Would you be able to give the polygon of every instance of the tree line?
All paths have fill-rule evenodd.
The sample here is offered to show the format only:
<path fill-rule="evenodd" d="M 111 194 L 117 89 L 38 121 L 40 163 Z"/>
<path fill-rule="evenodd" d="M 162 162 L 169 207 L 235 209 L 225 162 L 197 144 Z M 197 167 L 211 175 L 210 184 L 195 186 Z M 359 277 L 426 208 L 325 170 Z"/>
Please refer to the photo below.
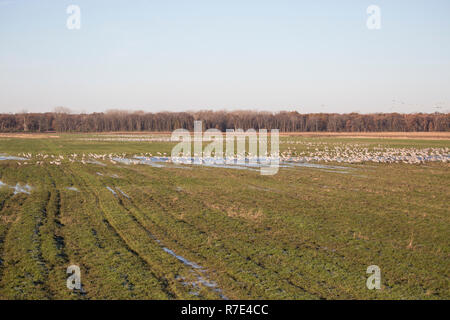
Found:
<path fill-rule="evenodd" d="M 229 129 L 278 129 L 282 132 L 380 132 L 384 131 L 403 132 L 450 131 L 450 113 L 420 113 L 410 114 L 388 113 L 361 114 L 357 113 L 342 114 L 332 113 L 317 113 L 303 114 L 296 112 L 283 111 L 274 113 L 257 111 L 208 111 L 186 112 L 160 112 L 156 113 L 119 111 L 108 111 L 104 113 L 74 114 L 66 112 L 31 113 L 0 114 L 0 132 L 103 132 L 120 131 L 129 132 L 150 131 L 169 132 L 179 128 L 193 130 L 195 120 L 201 120 L 205 129 L 216 128 L 222 131 Z"/>

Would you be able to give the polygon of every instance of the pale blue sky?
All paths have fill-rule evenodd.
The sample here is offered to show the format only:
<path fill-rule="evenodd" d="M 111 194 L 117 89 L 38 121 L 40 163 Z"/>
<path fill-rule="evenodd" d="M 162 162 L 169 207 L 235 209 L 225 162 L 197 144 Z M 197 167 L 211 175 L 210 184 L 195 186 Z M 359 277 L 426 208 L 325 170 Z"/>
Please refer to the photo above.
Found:
<path fill-rule="evenodd" d="M 157 111 L 174 111 L 208 109 L 296 110 L 300 112 L 429 112 L 450 110 L 450 0 L 413 1 L 388 0 L 319 0 L 315 1 L 259 0 L 186 1 L 116 0 L 0 0 L 0 112 L 48 111 L 57 106 L 65 106 L 77 111 L 91 112 L 118 109 Z M 72 3 L 81 7 L 81 30 L 68 30 L 66 7 Z M 373 3 L 381 8 L 381 30 L 368 30 L 366 9 Z"/>

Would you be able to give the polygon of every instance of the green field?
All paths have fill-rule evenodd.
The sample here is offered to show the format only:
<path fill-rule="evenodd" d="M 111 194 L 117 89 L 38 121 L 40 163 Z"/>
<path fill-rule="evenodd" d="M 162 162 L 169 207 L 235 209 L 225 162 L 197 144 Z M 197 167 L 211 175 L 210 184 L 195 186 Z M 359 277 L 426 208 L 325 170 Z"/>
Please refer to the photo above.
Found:
<path fill-rule="evenodd" d="M 101 159 L 86 163 L 80 162 L 83 152 L 87 161 L 92 158 L 89 154 L 121 154 L 125 157 L 148 153 L 170 153 L 174 143 L 159 141 L 96 140 L 96 135 L 62 135 L 58 138 L 26 139 L 0 137 L 0 154 L 15 156 L 27 154 L 28 161 L 0 160 L 0 271 L 0 299 L 351 299 L 450 299 L 450 171 L 448 162 L 436 161 L 417 164 L 362 161 L 358 163 L 310 161 L 325 167 L 282 167 L 275 176 L 262 176 L 258 171 L 170 164 L 159 167 L 141 164 L 127 164 Z M 280 150 L 286 154 L 300 155 L 311 151 L 325 153 L 338 146 L 375 151 L 381 149 L 437 149 L 447 157 L 450 140 L 418 140 L 281 137 Z M 77 264 L 81 270 L 82 290 L 71 291 L 66 286 L 66 268 Z M 368 290 L 366 268 L 375 264 L 381 268 L 381 290 Z"/>

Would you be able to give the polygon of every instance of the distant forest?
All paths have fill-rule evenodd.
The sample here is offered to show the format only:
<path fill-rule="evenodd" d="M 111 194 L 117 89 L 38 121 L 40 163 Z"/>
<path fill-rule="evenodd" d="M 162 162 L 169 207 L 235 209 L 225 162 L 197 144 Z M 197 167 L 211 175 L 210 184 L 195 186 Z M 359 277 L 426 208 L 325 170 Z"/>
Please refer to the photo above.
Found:
<path fill-rule="evenodd" d="M 104 113 L 78 114 L 67 113 L 63 111 L 44 113 L 32 113 L 0 114 L 0 132 L 101 132 L 122 131 L 126 132 L 153 131 L 167 132 L 180 128 L 193 130 L 194 120 L 202 120 L 204 129 L 215 128 L 225 131 L 227 129 L 278 129 L 282 132 L 380 132 L 384 131 L 403 132 L 450 131 L 450 113 L 422 113 L 410 114 L 388 113 L 365 114 L 353 113 L 345 114 L 325 113 L 305 114 L 284 111 L 275 113 L 252 111 L 230 111 L 167 112 L 149 113 L 143 112 L 109 111 Z"/>

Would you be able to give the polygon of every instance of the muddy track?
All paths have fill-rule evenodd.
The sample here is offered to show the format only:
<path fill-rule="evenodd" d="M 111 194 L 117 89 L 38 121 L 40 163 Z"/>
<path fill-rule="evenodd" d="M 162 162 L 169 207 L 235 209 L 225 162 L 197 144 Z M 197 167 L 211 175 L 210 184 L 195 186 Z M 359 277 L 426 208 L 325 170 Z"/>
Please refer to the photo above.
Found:
<path fill-rule="evenodd" d="M 45 204 L 41 208 L 42 216 L 36 217 L 35 231 L 33 235 L 37 250 L 35 254 L 35 258 L 37 259 L 39 264 L 43 270 L 43 274 L 45 275 L 45 279 L 42 284 L 49 299 L 51 299 L 54 295 L 48 282 L 49 276 L 52 268 L 49 266 L 49 262 L 44 259 L 42 250 L 42 246 L 43 238 L 42 240 L 41 227 L 46 223 L 47 217 L 47 210 L 50 204 L 51 192 L 48 191 L 45 198 Z"/>
<path fill-rule="evenodd" d="M 56 185 L 56 181 L 50 171 L 48 171 L 49 176 L 51 181 L 51 184 L 53 188 L 53 195 L 52 199 L 54 203 L 53 207 L 54 211 L 52 214 L 53 221 L 45 221 L 48 223 L 54 225 L 53 232 L 53 238 L 58 252 L 58 256 L 63 259 L 64 262 L 68 262 L 69 260 L 67 255 L 65 251 L 64 232 L 63 226 L 60 220 L 61 212 L 61 198 L 60 191 Z"/>
<path fill-rule="evenodd" d="M 43 192 L 42 197 L 37 202 L 30 198 L 34 196 L 27 195 L 25 200 L 18 211 L 17 221 L 21 222 L 18 224 L 14 223 L 10 224 L 3 246 L 4 253 L 7 247 L 11 253 L 17 250 L 10 250 L 17 245 L 17 233 L 24 237 L 29 237 L 31 240 L 28 247 L 19 248 L 28 256 L 32 265 L 38 270 L 40 277 L 36 279 L 24 282 L 23 285 L 26 290 L 36 290 L 46 299 L 51 299 L 52 297 L 48 283 L 48 269 L 42 254 L 42 246 L 40 234 L 40 229 L 45 218 L 49 197 L 49 193 Z M 25 270 L 25 265 L 21 265 L 21 261 L 16 258 L 6 257 L 5 258 L 9 264 L 4 266 L 8 271 L 9 276 L 14 275 L 18 277 L 26 279 L 29 271 Z M 20 288 L 14 288 L 15 292 L 10 294 L 9 298 L 18 298 L 22 294 L 31 292 L 24 291 Z M 11 291 L 10 283 L 2 284 L 2 288 L 10 287 L 7 289 Z M 30 226 L 23 232 L 19 232 L 24 225 Z M 2 279 L 3 281 L 6 269 L 2 270 Z"/>
<path fill-rule="evenodd" d="M 0 222 L 1 223 L 5 223 L 6 226 L 3 235 L 0 235 L 0 279 L 1 281 L 4 267 L 4 256 L 3 258 L 4 252 L 4 248 L 6 239 L 12 223 L 15 223 L 13 222 Z M 13 197 L 9 196 L 7 198 L 2 201 L 2 205 L 0 211 L 0 215 L 1 217 L 4 209 L 5 209 L 5 205 L 7 202 L 9 200 Z"/>
<path fill-rule="evenodd" d="M 259 269 L 265 271 L 270 271 L 272 274 L 279 275 L 278 271 L 274 268 L 270 268 L 265 266 L 259 262 L 254 261 L 243 255 L 238 250 L 234 248 L 228 247 L 224 244 L 224 248 L 227 253 L 233 253 L 247 263 L 251 263 L 255 269 Z M 145 195 L 151 199 L 153 203 L 156 203 L 159 208 L 166 214 L 170 216 L 173 220 L 177 220 L 176 219 L 171 212 L 163 202 L 156 198 L 151 194 L 145 191 L 140 191 Z M 284 278 L 280 276 L 279 280 L 284 281 L 287 285 L 292 287 L 308 295 L 317 297 L 317 294 L 308 291 L 304 288 L 292 282 L 291 278 Z M 203 234 L 207 234 L 207 232 L 202 230 L 198 230 L 198 226 L 195 227 L 191 224 L 185 221 L 183 221 L 186 226 L 190 229 Z M 120 199 L 121 204 L 125 201 L 130 202 L 138 211 L 142 212 L 142 209 L 131 199 Z M 192 255 L 199 256 L 195 252 L 188 248 L 184 246 L 179 242 L 177 242 L 177 246 L 184 248 L 185 252 L 192 252 Z M 165 226 L 162 226 L 152 219 L 151 215 L 148 215 L 148 217 L 155 226 L 159 229 L 165 230 Z M 229 274 L 226 270 L 222 270 L 221 273 L 226 274 L 228 278 L 233 279 L 237 282 L 239 282 L 235 277 L 235 275 Z M 205 268 L 208 268 L 209 262 L 207 258 L 203 256 L 203 259 L 206 263 Z M 145 227 L 141 222 L 141 224 L 145 229 Z M 255 281 L 259 281 L 255 277 Z M 135 170 L 132 171 L 136 172 Z"/>
<path fill-rule="evenodd" d="M 151 264 L 134 249 L 131 244 L 129 244 L 119 230 L 114 227 L 111 223 L 101 205 L 99 197 L 94 188 L 89 185 L 87 181 L 78 175 L 75 175 L 71 172 L 70 174 L 73 179 L 81 189 L 82 193 L 92 195 L 95 201 L 97 207 L 102 217 L 101 221 L 105 224 L 106 228 L 119 240 L 123 247 L 141 261 L 143 265 L 147 266 L 147 271 L 161 284 L 160 288 L 169 298 L 173 299 L 177 298 L 176 294 L 170 289 L 170 285 L 167 279 L 156 274 L 152 269 Z"/>
<path fill-rule="evenodd" d="M 91 189 L 91 191 L 95 196 L 96 202 L 99 209 L 102 213 L 105 218 L 105 221 L 111 229 L 123 243 L 125 248 L 130 252 L 137 257 L 146 264 L 149 268 L 149 270 L 152 270 L 152 264 L 148 261 L 146 257 L 141 254 L 138 249 L 134 248 L 133 244 L 128 240 L 124 233 L 120 231 L 120 229 L 115 227 L 114 219 L 113 219 L 106 214 L 97 194 L 96 194 L 94 189 Z M 176 299 L 177 297 L 174 291 L 169 289 L 171 286 L 167 278 L 160 276 L 156 274 L 152 271 L 150 271 L 153 276 L 161 283 L 161 290 L 166 293 L 170 297 Z M 138 224 L 138 222 L 135 217 L 130 215 L 132 221 Z"/>
<path fill-rule="evenodd" d="M 269 271 L 273 274 L 279 277 L 279 280 L 284 281 L 287 285 L 292 287 L 306 294 L 320 299 L 322 297 L 316 293 L 311 292 L 307 290 L 303 287 L 298 284 L 295 284 L 293 279 L 284 277 L 281 276 L 277 270 L 277 267 L 271 267 L 263 264 L 263 263 L 250 259 L 245 255 L 242 254 L 238 249 L 230 247 L 225 242 L 223 244 L 225 251 L 229 253 L 233 253 L 247 263 L 251 263 L 255 268 L 264 271 Z M 151 198 L 153 202 L 157 204 L 163 212 L 169 215 L 174 219 L 175 218 L 171 212 L 163 202 L 156 198 L 151 194 L 145 191 L 141 192 Z M 200 233 L 207 234 L 206 230 L 201 230 L 197 227 L 185 221 L 184 223 L 188 228 Z M 228 278 L 235 279 L 234 275 L 230 274 L 225 270 L 222 270 L 221 274 L 227 274 Z M 160 225 L 156 222 L 149 216 L 153 223 L 160 229 L 164 229 L 164 227 Z M 188 248 L 184 247 L 186 251 L 194 252 Z M 134 203 L 132 204 L 136 206 L 136 204 L 130 199 L 127 200 Z M 250 246 L 252 244 L 249 242 L 245 242 Z M 201 199 L 196 199 L 205 204 Z M 178 241 L 177 245 L 182 246 Z M 209 260 L 205 257 L 204 257 L 205 261 Z M 136 169 L 132 171 L 138 172 Z M 146 174 L 140 173 L 144 175 Z"/>
<path fill-rule="evenodd" d="M 65 240 L 63 234 L 63 227 L 59 219 L 60 218 L 61 198 L 56 181 L 50 170 L 46 170 L 49 178 L 50 193 L 46 209 L 46 214 L 42 223 L 43 229 L 44 227 L 47 234 L 43 235 L 40 233 L 41 241 L 41 245 L 45 240 L 51 249 L 49 253 L 48 251 L 45 259 L 43 255 L 42 257 L 47 268 L 47 271 L 53 280 L 50 285 L 49 291 L 50 291 L 53 297 L 59 296 L 59 286 L 55 286 L 55 282 L 60 283 L 62 288 L 63 287 L 65 276 L 64 270 L 69 260 L 65 250 Z"/>
<path fill-rule="evenodd" d="M 159 239 L 155 237 L 155 236 L 144 221 L 142 221 L 142 217 L 140 218 L 135 215 L 132 211 L 125 203 L 126 202 L 130 203 L 134 210 L 138 211 L 141 215 L 145 215 L 143 210 L 137 206 L 131 198 L 126 197 L 122 195 L 122 197 L 117 194 L 116 196 L 121 207 L 129 214 L 133 221 L 142 227 L 148 234 L 152 239 L 158 243 L 162 250 L 166 251 L 166 253 L 169 253 L 165 250 L 169 250 L 171 255 L 173 256 L 173 251 L 167 248 L 161 244 Z M 203 269 L 197 269 L 193 268 L 188 272 L 195 274 L 197 278 L 200 278 L 207 282 L 211 283 L 209 280 L 204 278 L 206 276 Z M 223 291 L 217 288 L 213 290 L 208 290 L 205 286 L 205 290 L 211 292 L 209 293 L 215 294 L 219 293 L 222 298 L 226 298 L 221 292 Z M 179 260 L 181 258 L 176 258 Z M 183 262 L 183 264 L 187 264 Z"/>

